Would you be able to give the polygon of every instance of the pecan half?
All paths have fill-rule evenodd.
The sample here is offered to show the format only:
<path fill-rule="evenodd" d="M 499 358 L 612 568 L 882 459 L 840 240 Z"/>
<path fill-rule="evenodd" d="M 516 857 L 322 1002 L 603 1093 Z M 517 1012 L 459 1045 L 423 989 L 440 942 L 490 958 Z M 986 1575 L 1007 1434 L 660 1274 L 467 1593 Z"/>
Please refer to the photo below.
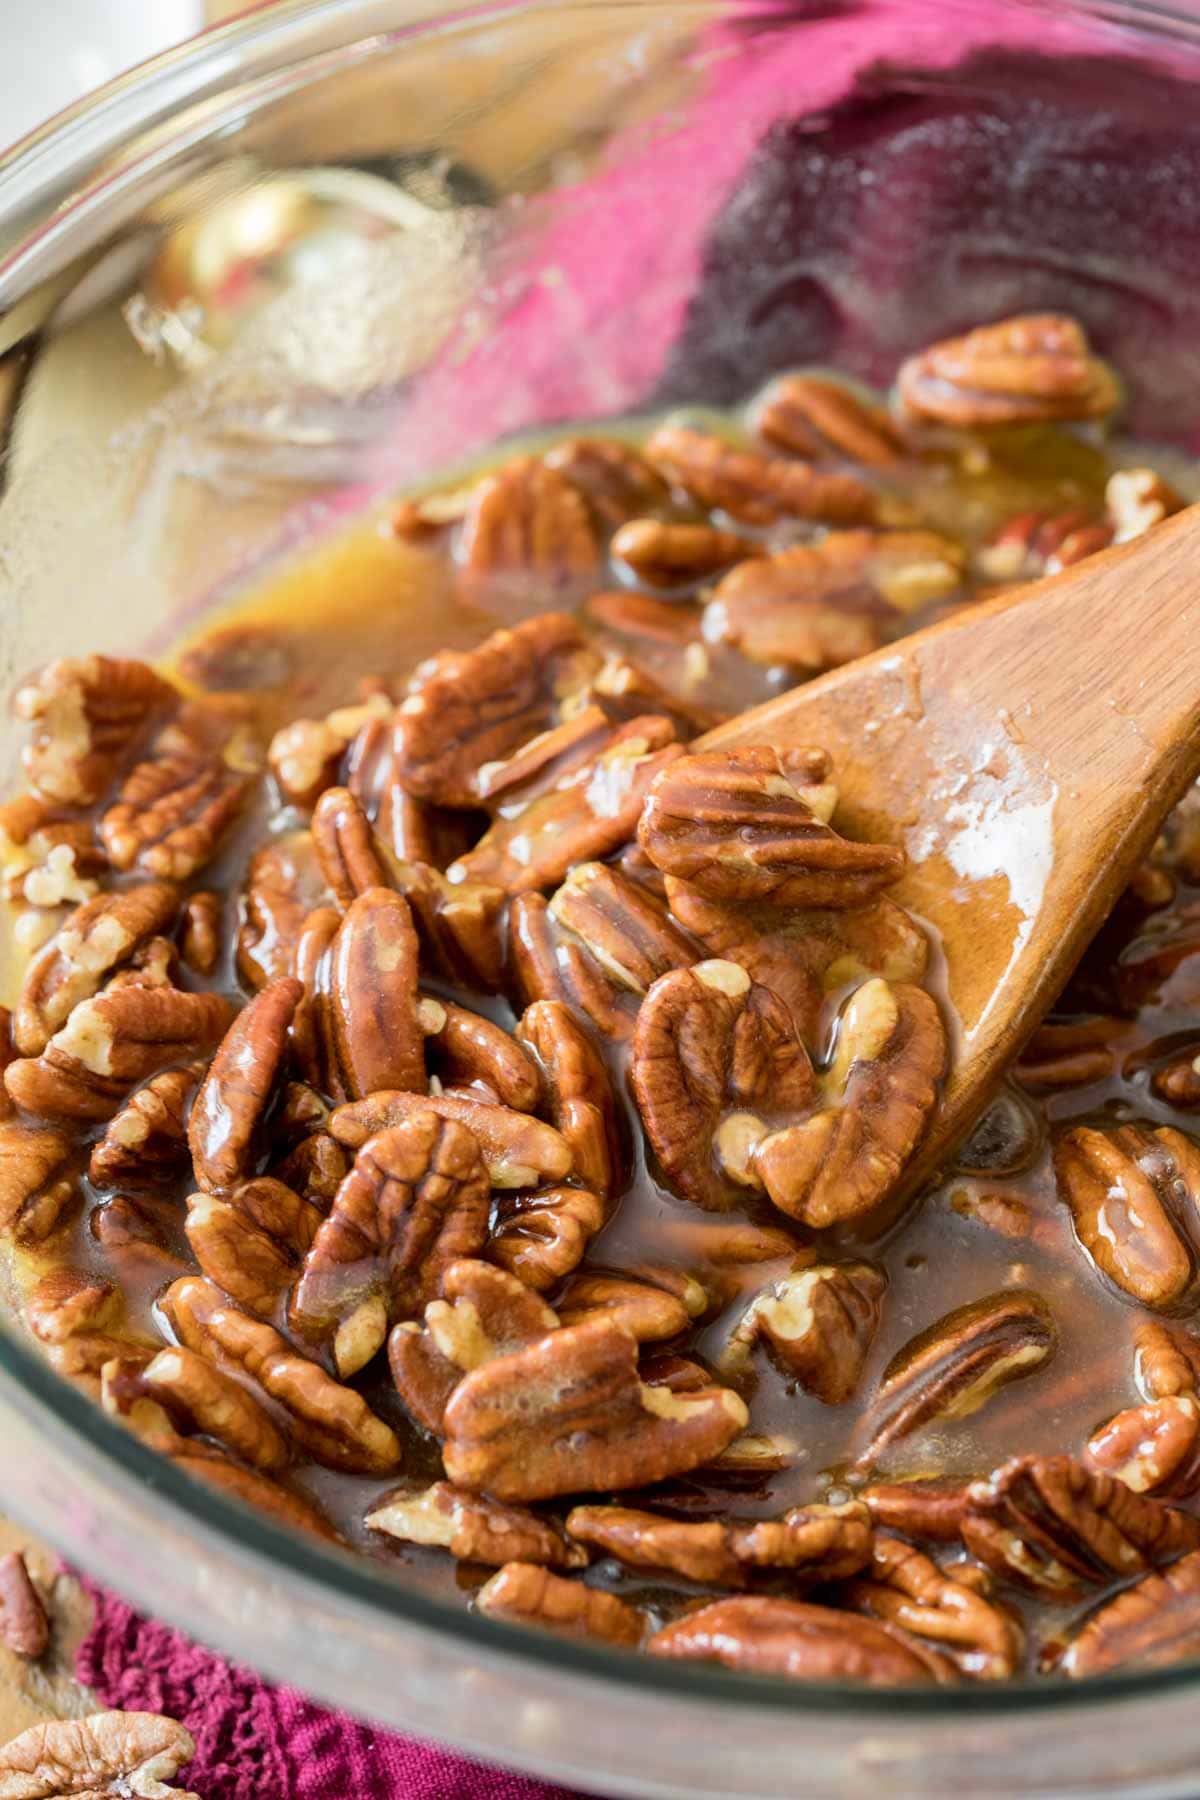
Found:
<path fill-rule="evenodd" d="M 132 769 L 99 824 L 99 836 L 115 869 L 136 869 L 157 877 L 182 881 L 191 877 L 212 858 L 249 795 L 252 779 L 243 765 L 243 744 L 233 723 L 192 713 L 182 726 L 172 725 L 157 737 L 148 757 Z"/>
<path fill-rule="evenodd" d="M 289 1027 L 304 990 L 300 981 L 286 976 L 265 987 L 233 1021 L 217 1050 L 192 1107 L 188 1125 L 188 1143 L 199 1185 L 212 1194 L 224 1194 L 250 1173 L 254 1141 L 270 1103 L 287 1049 Z"/>
<path fill-rule="evenodd" d="M 0 1120 L 0 1231 L 10 1233 L 19 1242 L 39 1242 L 48 1237 L 79 1192 L 70 1168 L 74 1141 L 68 1132 L 53 1127 Z"/>
<path fill-rule="evenodd" d="M 485 578 L 532 576 L 548 591 L 560 591 L 595 573 L 600 553 L 585 498 L 571 479 L 539 458 L 516 457 L 476 484 L 460 532 L 457 555 L 466 573 L 475 581 Z"/>
<path fill-rule="evenodd" d="M 1015 1457 L 968 1489 L 968 1508 L 961 1527 L 963 1541 L 971 1553 L 999 1575 L 1062 1600 L 1118 1576 L 1127 1578 L 1200 1546 L 1200 1520 L 1132 1490 L 1109 1475 L 1092 1472 L 1068 1456 L 1040 1457 Z"/>
<path fill-rule="evenodd" d="M 543 1091 L 540 1068 L 520 1041 L 484 1016 L 448 1001 L 424 998 L 419 1005 L 420 1022 L 425 1033 L 425 1050 L 442 1082 L 460 1089 L 476 1088 L 480 1095 L 517 1111 L 532 1112 L 538 1108 Z"/>
<path fill-rule="evenodd" d="M 374 1414 L 357 1393 L 335 1381 L 318 1366 L 295 1351 L 273 1327 L 242 1312 L 205 1279 L 192 1276 L 174 1284 L 161 1303 L 180 1341 L 228 1372 L 251 1381 L 286 1412 L 291 1433 L 308 1455 L 323 1466 L 351 1473 L 386 1474 L 399 1466 L 401 1451 L 393 1430 Z"/>
<path fill-rule="evenodd" d="M 558 1316 L 511 1273 L 466 1257 L 451 1264 L 442 1275 L 440 1296 L 425 1307 L 423 1326 L 406 1320 L 394 1327 L 389 1340 L 389 1361 L 395 1385 L 412 1416 L 428 1430 L 441 1434 L 446 1404 L 463 1375 L 542 1337 L 559 1326 Z"/>
<path fill-rule="evenodd" d="M 22 1056 L 38 1056 L 79 1001 L 95 996 L 115 969 L 131 958 L 141 946 L 171 923 L 179 904 L 178 890 L 166 883 L 149 883 L 97 896 L 72 911 L 55 936 L 28 966 L 14 1014 L 14 1040 Z"/>
<path fill-rule="evenodd" d="M 950 1657 L 965 1676 L 986 1680 L 1006 1679 L 1017 1671 L 1022 1650 L 1022 1635 L 1014 1620 L 978 1593 L 901 1539 L 881 1534 L 875 1537 L 870 1567 L 864 1575 L 843 1587 L 840 1595 L 851 1607 L 933 1645 Z"/>
<path fill-rule="evenodd" d="M 36 1659 L 44 1653 L 49 1644 L 50 1626 L 45 1606 L 31 1578 L 23 1554 L 14 1550 L 0 1557 L 0 1638 L 13 1653 L 26 1659 Z M 3 1768 L 3 1752 L 0 1752 L 0 1772 Z"/>
<path fill-rule="evenodd" d="M 1120 1290 L 1149 1307 L 1169 1307 L 1178 1302 L 1193 1281 L 1194 1252 L 1183 1220 L 1195 1225 L 1200 1196 L 1200 1152 L 1183 1134 L 1166 1127 L 1151 1131 L 1123 1125 L 1108 1132 L 1080 1126 L 1064 1134 L 1054 1146 L 1054 1167 L 1059 1196 L 1070 1209 L 1077 1237 L 1095 1266 Z"/>
<path fill-rule="evenodd" d="M 573 1635 L 589 1637 L 626 1648 L 637 1648 L 644 1634 L 644 1618 L 633 1606 L 618 1597 L 551 1573 L 545 1568 L 525 1562 L 509 1562 L 478 1591 L 475 1605 L 486 1614 Z"/>
<path fill-rule="evenodd" d="M 1200 1484 L 1200 1403 L 1194 1395 L 1175 1395 L 1149 1401 L 1136 1408 L 1123 1410 L 1089 1436 L 1082 1458 L 1089 1467 L 1115 1476 L 1134 1491 L 1180 1497 L 1192 1493 Z"/>
<path fill-rule="evenodd" d="M 476 991 L 495 992 L 502 987 L 505 961 L 502 917 L 507 898 L 502 889 L 488 883 L 451 883 L 442 872 L 424 863 L 401 864 L 395 871 L 395 885 L 409 903 L 426 962 L 452 982 Z"/>
<path fill-rule="evenodd" d="M 175 1429 L 186 1435 L 200 1434 L 217 1440 L 247 1464 L 266 1473 L 280 1472 L 292 1461 L 288 1442 L 261 1404 L 244 1385 L 192 1350 L 176 1346 L 163 1349 L 147 1364 L 108 1364 L 102 1373 L 104 1400 L 109 1409 L 123 1411 L 131 1398 L 145 1398 L 161 1407 Z M 126 1391 L 119 1401 L 110 1398 L 119 1387 Z"/>
<path fill-rule="evenodd" d="M 759 1106 L 776 1111 L 805 1107 L 812 1098 L 814 1082 L 807 1055 L 795 1035 L 788 1012 L 770 991 L 753 983 L 739 964 L 710 960 L 661 977 L 649 990 L 637 1019 L 631 1080 L 647 1136 L 668 1179 L 688 1198 L 709 1205 L 720 1199 L 721 1181 L 711 1154 L 715 1145 L 726 1173 L 745 1181 L 746 1156 L 732 1160 L 729 1121 L 721 1127 L 722 1114 L 732 1112 L 735 1121 Z M 753 1111 L 749 1116 L 760 1137 L 768 1131 Z"/>
<path fill-rule="evenodd" d="M 93 1208 L 88 1219 L 89 1234 L 102 1251 L 107 1264 L 117 1270 L 123 1282 L 151 1293 L 187 1272 L 189 1266 L 168 1248 L 165 1242 L 175 1222 L 128 1196 L 120 1195 Z"/>
<path fill-rule="evenodd" d="M 1134 1375 L 1139 1389 L 1146 1400 L 1155 1400 L 1171 1396 L 1195 1394 L 1200 1386 L 1200 1341 L 1191 1333 L 1153 1321 L 1149 1321 L 1137 1328 L 1135 1335 Z"/>
<path fill-rule="evenodd" d="M 112 1119 L 92 1151 L 88 1167 L 89 1180 L 98 1188 L 154 1186 L 182 1170 L 189 1159 L 185 1119 L 189 1100 L 203 1072 L 202 1064 L 193 1064 L 183 1068 L 165 1070 L 134 1092 Z"/>
<path fill-rule="evenodd" d="M 867 1507 L 876 1526 L 886 1531 L 940 1543 L 959 1543 L 962 1519 L 968 1507 L 967 1484 L 933 1479 L 919 1479 L 892 1483 L 872 1483 L 860 1491 L 860 1497 Z"/>
<path fill-rule="evenodd" d="M 877 504 L 869 487 L 852 475 L 821 473 L 798 461 L 735 449 L 716 436 L 686 427 L 663 426 L 654 432 L 644 448 L 648 459 L 671 480 L 706 507 L 717 509 L 744 524 L 768 524 L 785 517 L 816 519 L 832 524 L 849 524 L 872 520 Z"/>
<path fill-rule="evenodd" d="M 200 1800 L 197 1796 L 169 1784 L 178 1771 L 194 1758 L 196 1746 L 191 1734 L 175 1720 L 148 1713 L 118 1711 L 97 1713 L 82 1719 L 59 1719 L 31 1727 L 0 1749 L 0 1792 L 9 1800 L 56 1800 L 75 1795 L 81 1800 L 116 1800 L 120 1796 L 137 1796 L 149 1800 Z"/>
<path fill-rule="evenodd" d="M 372 888 L 357 897 L 347 911 L 329 950 L 329 1013 L 341 1084 L 351 1100 L 392 1088 L 412 1089 L 419 1094 L 426 1088 L 423 1037 L 417 1013 L 418 943 L 407 901 L 390 889 Z"/>
<path fill-rule="evenodd" d="M 1132 540 L 1150 530 L 1164 519 L 1180 510 L 1185 503 L 1181 495 L 1156 471 L 1150 468 L 1129 468 L 1117 471 L 1110 477 L 1105 490 L 1106 509 L 1113 526 L 1114 541 L 1120 543 Z"/>
<path fill-rule="evenodd" d="M 894 1188 L 931 1118 L 946 1060 L 946 1038 L 935 1001 L 919 987 L 895 986 L 876 978 L 857 989 L 843 1012 L 834 1060 L 822 1083 L 834 1105 L 808 1121 L 772 1133 L 755 1147 L 754 1166 L 774 1203 L 785 1213 L 816 1229 L 871 1213 Z"/>
<path fill-rule="evenodd" d="M 268 763 L 284 801 L 297 806 L 314 806 L 324 790 L 335 784 L 341 759 L 358 734 L 374 722 L 388 721 L 393 709 L 385 695 L 374 694 L 360 705 L 336 709 L 321 720 L 299 719 L 281 728 L 273 737 L 267 751 Z"/>
<path fill-rule="evenodd" d="M 610 545 L 610 555 L 630 568 L 640 581 L 654 587 L 677 587 L 713 573 L 747 557 L 761 553 L 761 546 L 756 540 L 704 523 L 674 522 L 647 518 L 631 520 L 616 531 Z"/>
<path fill-rule="evenodd" d="M 558 721 L 562 702 L 582 687 L 600 659 L 588 650 L 576 623 L 564 613 L 548 613 L 496 632 L 470 653 L 445 652 L 419 666 L 396 716 L 395 761 L 398 778 L 417 797 L 449 806 L 472 807 L 479 803 L 479 770 L 509 755 L 529 739 Z"/>
<path fill-rule="evenodd" d="M 905 853 L 890 846 L 855 843 L 841 837 L 825 822 L 829 788 L 813 784 L 812 775 L 829 767 L 821 754 L 802 750 L 780 751 L 763 746 L 685 756 L 658 775 L 649 790 L 638 830 L 639 840 L 654 864 L 666 874 L 682 879 L 706 897 L 720 901 L 768 901 L 780 907 L 856 907 L 903 875 Z"/>
<path fill-rule="evenodd" d="M 720 1365 L 727 1373 L 745 1367 L 757 1339 L 763 1338 L 786 1371 L 826 1404 L 842 1404 L 851 1397 L 860 1380 L 866 1357 L 878 1327 L 887 1278 L 869 1263 L 837 1264 L 795 1269 L 757 1294 L 732 1332 Z"/>
<path fill-rule="evenodd" d="M 373 887 L 392 887 L 391 873 L 370 823 L 357 798 L 346 787 L 332 787 L 323 793 L 314 811 L 311 826 L 314 850 L 323 876 L 339 907 L 346 911 L 357 897 Z"/>
<path fill-rule="evenodd" d="M 556 1187 L 512 1198 L 503 1205 L 489 1243 L 488 1256 L 536 1292 L 547 1292 L 581 1263 L 590 1240 L 604 1224 L 605 1208 L 603 1198 L 586 1188 Z"/>
<path fill-rule="evenodd" d="M 533 1187 L 563 1181 L 573 1170 L 572 1148 L 554 1128 L 539 1120 L 487 1102 L 444 1094 L 430 1095 L 384 1091 L 336 1109 L 329 1121 L 333 1137 L 353 1150 L 361 1148 L 369 1138 L 420 1113 L 431 1112 L 467 1127 L 478 1143 L 492 1186 L 503 1188 Z"/>
<path fill-rule="evenodd" d="M 618 727 L 597 757 L 566 775 L 560 784 L 520 809 L 497 819 L 476 846 L 448 869 L 449 880 L 496 884 L 512 895 L 561 883 L 574 864 L 609 855 L 633 834 L 650 784 L 661 769 L 683 754 L 670 719 L 648 714 Z"/>
<path fill-rule="evenodd" d="M 1011 1289 L 957 1308 L 919 1334 L 892 1359 L 882 1376 L 863 1425 L 869 1441 L 859 1461 L 868 1466 L 894 1443 L 930 1427 L 965 1418 L 979 1409 L 1003 1385 L 1035 1373 L 1055 1351 L 1058 1333 L 1050 1310 L 1036 1293 Z"/>
<path fill-rule="evenodd" d="M 91 821 L 66 812 L 31 792 L 25 792 L 0 806 L 0 889 L 6 898 L 33 906 L 51 908 L 87 900 L 97 892 L 97 879 L 107 867 L 107 857 L 95 843 Z"/>
<path fill-rule="evenodd" d="M 1200 1655 L 1200 1554 L 1192 1552 L 1161 1573 L 1153 1572 L 1109 1601 L 1089 1619 L 1067 1649 L 1058 1667 L 1070 1678 L 1084 1678 L 1132 1665 L 1141 1668 L 1165 1666 Z"/>
<path fill-rule="evenodd" d="M 635 1568 L 666 1569 L 694 1582 L 740 1587 L 754 1570 L 765 1569 L 797 1570 L 813 1581 L 833 1580 L 858 1573 L 870 1562 L 873 1531 L 868 1513 L 858 1501 L 839 1506 L 811 1505 L 793 1508 L 780 1519 L 753 1522 L 725 1521 L 679 1521 L 653 1513 L 611 1506 L 576 1506 L 567 1517 L 566 1528 L 572 1537 Z"/>
<path fill-rule="evenodd" d="M 612 530 L 638 513 L 660 508 L 668 499 L 667 485 L 651 463 L 631 446 L 616 439 L 574 438 L 555 445 L 543 458 L 545 465 L 567 477 L 584 495 L 601 524 Z"/>
<path fill-rule="evenodd" d="M 170 1064 L 187 1062 L 219 1041 L 229 1022 L 232 1007 L 221 995 L 184 992 L 169 986 L 130 985 L 111 989 L 76 1006 L 65 1025 L 52 1038 L 40 1058 L 13 1061 L 3 1076 L 10 1096 L 24 1110 L 53 1119 L 107 1120 L 116 1112 L 130 1088 Z"/>
<path fill-rule="evenodd" d="M 544 1082 L 550 1119 L 571 1148 L 575 1173 L 580 1181 L 603 1200 L 615 1192 L 622 1163 L 616 1100 L 607 1068 L 590 1034 L 575 1020 L 567 1007 L 556 1001 L 540 1001 L 527 1008 L 517 1026 L 517 1036 L 535 1054 Z"/>
<path fill-rule="evenodd" d="M 26 1321 L 34 1335 L 46 1343 L 61 1343 L 82 1332 L 111 1329 L 117 1322 L 122 1312 L 122 1300 L 112 1282 L 96 1281 L 69 1267 L 59 1267 L 42 1277 L 26 1301 Z"/>
<path fill-rule="evenodd" d="M 291 1287 L 323 1221 L 321 1210 L 276 1179 L 263 1177 L 241 1183 L 225 1198 L 199 1192 L 189 1198 L 185 1232 L 199 1267 L 237 1303 L 257 1315 L 271 1317 L 280 1298 Z"/>
<path fill-rule="evenodd" d="M 585 1567 L 589 1559 L 582 1545 L 571 1543 L 553 1521 L 545 1520 L 527 1508 L 507 1506 L 489 1498 L 462 1491 L 441 1480 L 426 1489 L 386 1500 L 367 1514 L 364 1523 L 372 1530 L 406 1542 L 443 1547 L 460 1560 L 499 1566 L 512 1562 L 562 1569 Z"/>
<path fill-rule="evenodd" d="M 702 957 L 702 948 L 672 921 L 661 901 L 641 883 L 615 869 L 597 862 L 585 862 L 573 868 L 550 902 L 550 912 L 555 923 L 581 945 L 619 987 L 641 997 L 658 977 L 676 969 L 688 968 Z"/>
<path fill-rule="evenodd" d="M 747 1422 L 746 1406 L 731 1391 L 715 1387 L 684 1395 L 643 1385 L 638 1378 L 635 1340 L 615 1322 L 603 1317 L 548 1334 L 534 1344 L 466 1375 L 446 1407 L 444 1461 L 451 1480 L 473 1491 L 483 1489 L 504 1500 L 525 1501 L 567 1493 L 641 1486 L 701 1466 L 728 1445 Z"/>
<path fill-rule="evenodd" d="M 631 1009 L 624 994 L 606 975 L 598 960 L 556 923 L 542 894 L 526 893 L 514 898 L 509 914 L 509 962 L 513 984 L 521 1002 L 554 1001 L 567 1006 L 581 1021 L 597 1030 L 602 1036 L 618 1040 L 627 1037 L 632 1027 Z"/>
<path fill-rule="evenodd" d="M 1070 509 L 1063 512 L 1026 511 L 1006 520 L 974 555 L 977 574 L 990 583 L 1032 580 L 1075 564 L 1112 542 L 1112 526 L 1085 509 Z"/>
<path fill-rule="evenodd" d="M 35 725 L 32 742 L 23 751 L 22 762 L 33 787 L 50 800 L 85 806 L 102 799 L 125 756 L 142 740 L 159 717 L 178 702 L 177 691 L 143 662 L 97 656 L 51 662 L 32 683 L 18 691 L 13 705 L 18 717 Z"/>
<path fill-rule="evenodd" d="M 1016 316 L 938 343 L 904 362 L 898 375 L 897 392 L 904 409 L 912 417 L 968 427 L 1055 420 L 1076 420 L 1103 417 L 1117 406 L 1120 391 L 1110 368 L 1092 354 L 1083 328 L 1074 320 L 1060 314 Z"/>
<path fill-rule="evenodd" d="M 869 402 L 844 381 L 803 373 L 784 374 L 770 384 L 755 408 L 750 422 L 757 433 L 774 448 L 811 460 L 841 458 L 871 467 L 889 467 L 899 460 L 905 447 L 900 433 L 884 407 Z"/>
<path fill-rule="evenodd" d="M 222 953 L 223 943 L 222 927 L 224 908 L 222 897 L 213 890 L 201 890 L 190 895 L 183 904 L 179 934 L 180 955 L 185 966 L 199 975 L 207 977 L 215 973 Z"/>
<path fill-rule="evenodd" d="M 304 830 L 275 839 L 253 855 L 248 866 L 237 941 L 236 962 L 239 977 L 248 989 L 257 990 L 272 980 L 292 973 L 297 941 L 305 919 L 329 898 L 315 853 L 311 833 Z"/>
<path fill-rule="evenodd" d="M 708 1309 L 710 1299 L 704 1286 L 683 1271 L 640 1265 L 624 1274 L 590 1268 L 571 1277 L 556 1302 L 556 1310 L 565 1327 L 602 1314 L 615 1320 L 641 1343 L 671 1339 L 688 1329 L 691 1323 Z"/>
<path fill-rule="evenodd" d="M 421 1109 L 402 1122 L 370 1138 L 362 1147 L 307 1255 L 288 1311 L 292 1328 L 313 1342 L 331 1343 L 338 1372 L 348 1376 L 363 1367 L 383 1344 L 391 1323 L 414 1316 L 435 1294 L 444 1270 L 458 1258 L 474 1256 L 487 1239 L 489 1184 L 477 1140 L 461 1123 Z"/>
<path fill-rule="evenodd" d="M 951 1684 L 957 1676 L 950 1661 L 887 1625 L 822 1606 L 763 1596 L 744 1596 L 716 1601 L 675 1621 L 649 1638 L 645 1648 L 652 1654 L 680 1659 L 719 1662 L 732 1669 L 818 1681 L 848 1681 L 872 1687 L 912 1684 Z"/>

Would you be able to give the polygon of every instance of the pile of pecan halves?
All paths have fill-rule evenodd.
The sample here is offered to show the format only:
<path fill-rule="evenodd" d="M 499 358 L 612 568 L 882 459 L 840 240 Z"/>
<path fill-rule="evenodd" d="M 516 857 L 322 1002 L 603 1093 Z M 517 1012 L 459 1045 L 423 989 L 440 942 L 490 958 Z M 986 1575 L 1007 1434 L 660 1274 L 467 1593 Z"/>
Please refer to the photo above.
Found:
<path fill-rule="evenodd" d="M 1081 1628 L 1060 1665 L 1075 1676 L 1156 1651 L 1153 1619 L 1200 1616 L 1200 1520 L 1112 1472 L 1135 1456 L 1017 1458 L 975 1483 L 871 1482 L 887 1446 L 973 1408 L 1051 1353 L 1055 1324 L 1037 1295 L 1013 1289 L 954 1312 L 890 1366 L 857 1421 L 854 1495 L 752 1520 L 671 1512 L 653 1490 L 692 1472 L 750 1467 L 773 1454 L 752 1415 L 762 1358 L 830 1408 L 854 1401 L 884 1302 L 885 1276 L 825 1235 L 881 1216 L 934 1113 L 948 1053 L 921 929 L 890 897 L 904 853 L 838 834 L 836 773 L 821 750 L 689 748 L 721 712 L 711 693 L 722 656 L 799 679 L 875 648 L 915 611 L 1062 564 L 1152 525 L 1180 502 L 1151 470 L 1121 471 L 1099 516 L 1021 516 L 975 553 L 893 510 L 889 476 L 916 454 L 914 433 L 1103 418 L 1118 388 L 1070 320 L 1018 319 L 933 348 L 904 366 L 891 413 L 830 378 L 785 376 L 765 394 L 742 446 L 687 425 L 663 425 L 641 447 L 595 435 L 509 461 L 464 489 L 402 504 L 393 529 L 455 564 L 466 595 L 502 582 L 582 598 L 419 666 L 400 695 L 376 689 L 336 713 L 286 725 L 263 753 L 240 695 L 188 694 L 143 663 L 96 656 L 54 663 L 19 693 L 29 790 L 0 810 L 4 876 L 29 962 L 5 1030 L 0 1215 L 24 1277 L 28 1323 L 55 1365 L 179 1465 L 296 1527 L 331 1538 L 361 1535 L 327 1516 L 295 1472 L 311 1465 L 376 1481 L 366 1531 L 497 1570 L 474 1595 L 484 1612 L 743 1669 L 880 1684 L 1008 1677 L 1025 1666 L 1023 1634 L 1008 1587 L 1069 1603 L 1139 1577 Z M 682 1262 L 609 1261 L 596 1246 L 644 1155 L 656 1201 L 684 1225 Z M 1158 1326 L 1146 1345 L 1147 1399 L 1197 1412 L 1190 1347 Z M 611 1561 L 659 1580 L 643 1606 L 596 1583 Z M 732 1315 L 715 1371 L 688 1350 L 724 1308 Z M 1073 1191 L 1099 1178 L 1105 1141 L 1074 1148 Z M 247 861 L 229 850 L 250 807 L 268 822 Z M 401 1465 L 416 1440 L 443 1477 L 415 1487 Z"/>

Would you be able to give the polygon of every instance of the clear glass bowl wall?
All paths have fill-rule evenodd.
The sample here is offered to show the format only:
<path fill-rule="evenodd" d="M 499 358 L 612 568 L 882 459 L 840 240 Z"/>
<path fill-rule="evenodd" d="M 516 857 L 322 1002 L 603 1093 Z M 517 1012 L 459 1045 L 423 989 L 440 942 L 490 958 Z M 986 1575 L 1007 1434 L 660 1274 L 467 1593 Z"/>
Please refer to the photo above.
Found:
<path fill-rule="evenodd" d="M 778 367 L 827 362 L 880 381 L 918 344 L 1019 307 L 1075 311 L 1131 383 L 1130 406 L 1139 431 L 1200 448 L 1200 107 L 1200 15 L 1188 8 L 919 0 L 831 5 L 635 0 L 461 9 L 381 0 L 284 0 L 140 69 L 31 137 L 0 165 L 0 409 L 6 452 L 0 519 L 0 688 L 57 653 L 155 650 L 267 560 L 292 554 L 381 493 L 542 423 L 741 397 Z M 441 1607 L 375 1567 L 294 1540 L 162 1464 L 51 1374 L 12 1329 L 0 1330 L 0 1439 L 5 1445 L 4 1504 L 98 1578 L 243 1662 L 384 1722 L 608 1794 L 780 1796 L 877 1795 L 1187 1795 L 1200 1787 L 1200 1672 L 1181 1667 L 1065 1687 L 884 1696 L 744 1680 L 552 1641 Z M 0 779 L 16 771 L 18 739 L 4 724 Z"/>

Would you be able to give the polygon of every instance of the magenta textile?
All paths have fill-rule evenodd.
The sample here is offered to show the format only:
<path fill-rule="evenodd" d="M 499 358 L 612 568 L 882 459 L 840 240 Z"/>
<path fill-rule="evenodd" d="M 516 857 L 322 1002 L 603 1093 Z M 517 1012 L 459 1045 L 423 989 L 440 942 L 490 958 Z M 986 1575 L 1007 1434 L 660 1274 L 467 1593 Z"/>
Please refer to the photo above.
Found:
<path fill-rule="evenodd" d="M 320 1706 L 291 1689 L 271 1687 L 250 1671 L 235 1667 L 169 1628 L 141 1617 L 121 1600 L 88 1583 L 95 1606 L 94 1624 L 78 1655 L 77 1676 L 106 1707 L 156 1712 L 181 1720 L 196 1737 L 197 1755 L 185 1778 L 203 1800 L 581 1800 L 569 1790 L 481 1765 L 434 1746 L 395 1736 Z"/>

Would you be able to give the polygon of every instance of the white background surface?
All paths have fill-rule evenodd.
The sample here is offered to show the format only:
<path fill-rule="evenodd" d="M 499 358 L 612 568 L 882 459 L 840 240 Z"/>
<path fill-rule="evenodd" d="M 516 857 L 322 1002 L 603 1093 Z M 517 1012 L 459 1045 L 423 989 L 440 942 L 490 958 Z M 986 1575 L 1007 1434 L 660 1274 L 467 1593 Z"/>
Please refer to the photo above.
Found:
<path fill-rule="evenodd" d="M 0 0 L 0 146 L 6 146 L 72 101 L 137 62 L 202 28 L 204 21 L 203 0 Z"/>

